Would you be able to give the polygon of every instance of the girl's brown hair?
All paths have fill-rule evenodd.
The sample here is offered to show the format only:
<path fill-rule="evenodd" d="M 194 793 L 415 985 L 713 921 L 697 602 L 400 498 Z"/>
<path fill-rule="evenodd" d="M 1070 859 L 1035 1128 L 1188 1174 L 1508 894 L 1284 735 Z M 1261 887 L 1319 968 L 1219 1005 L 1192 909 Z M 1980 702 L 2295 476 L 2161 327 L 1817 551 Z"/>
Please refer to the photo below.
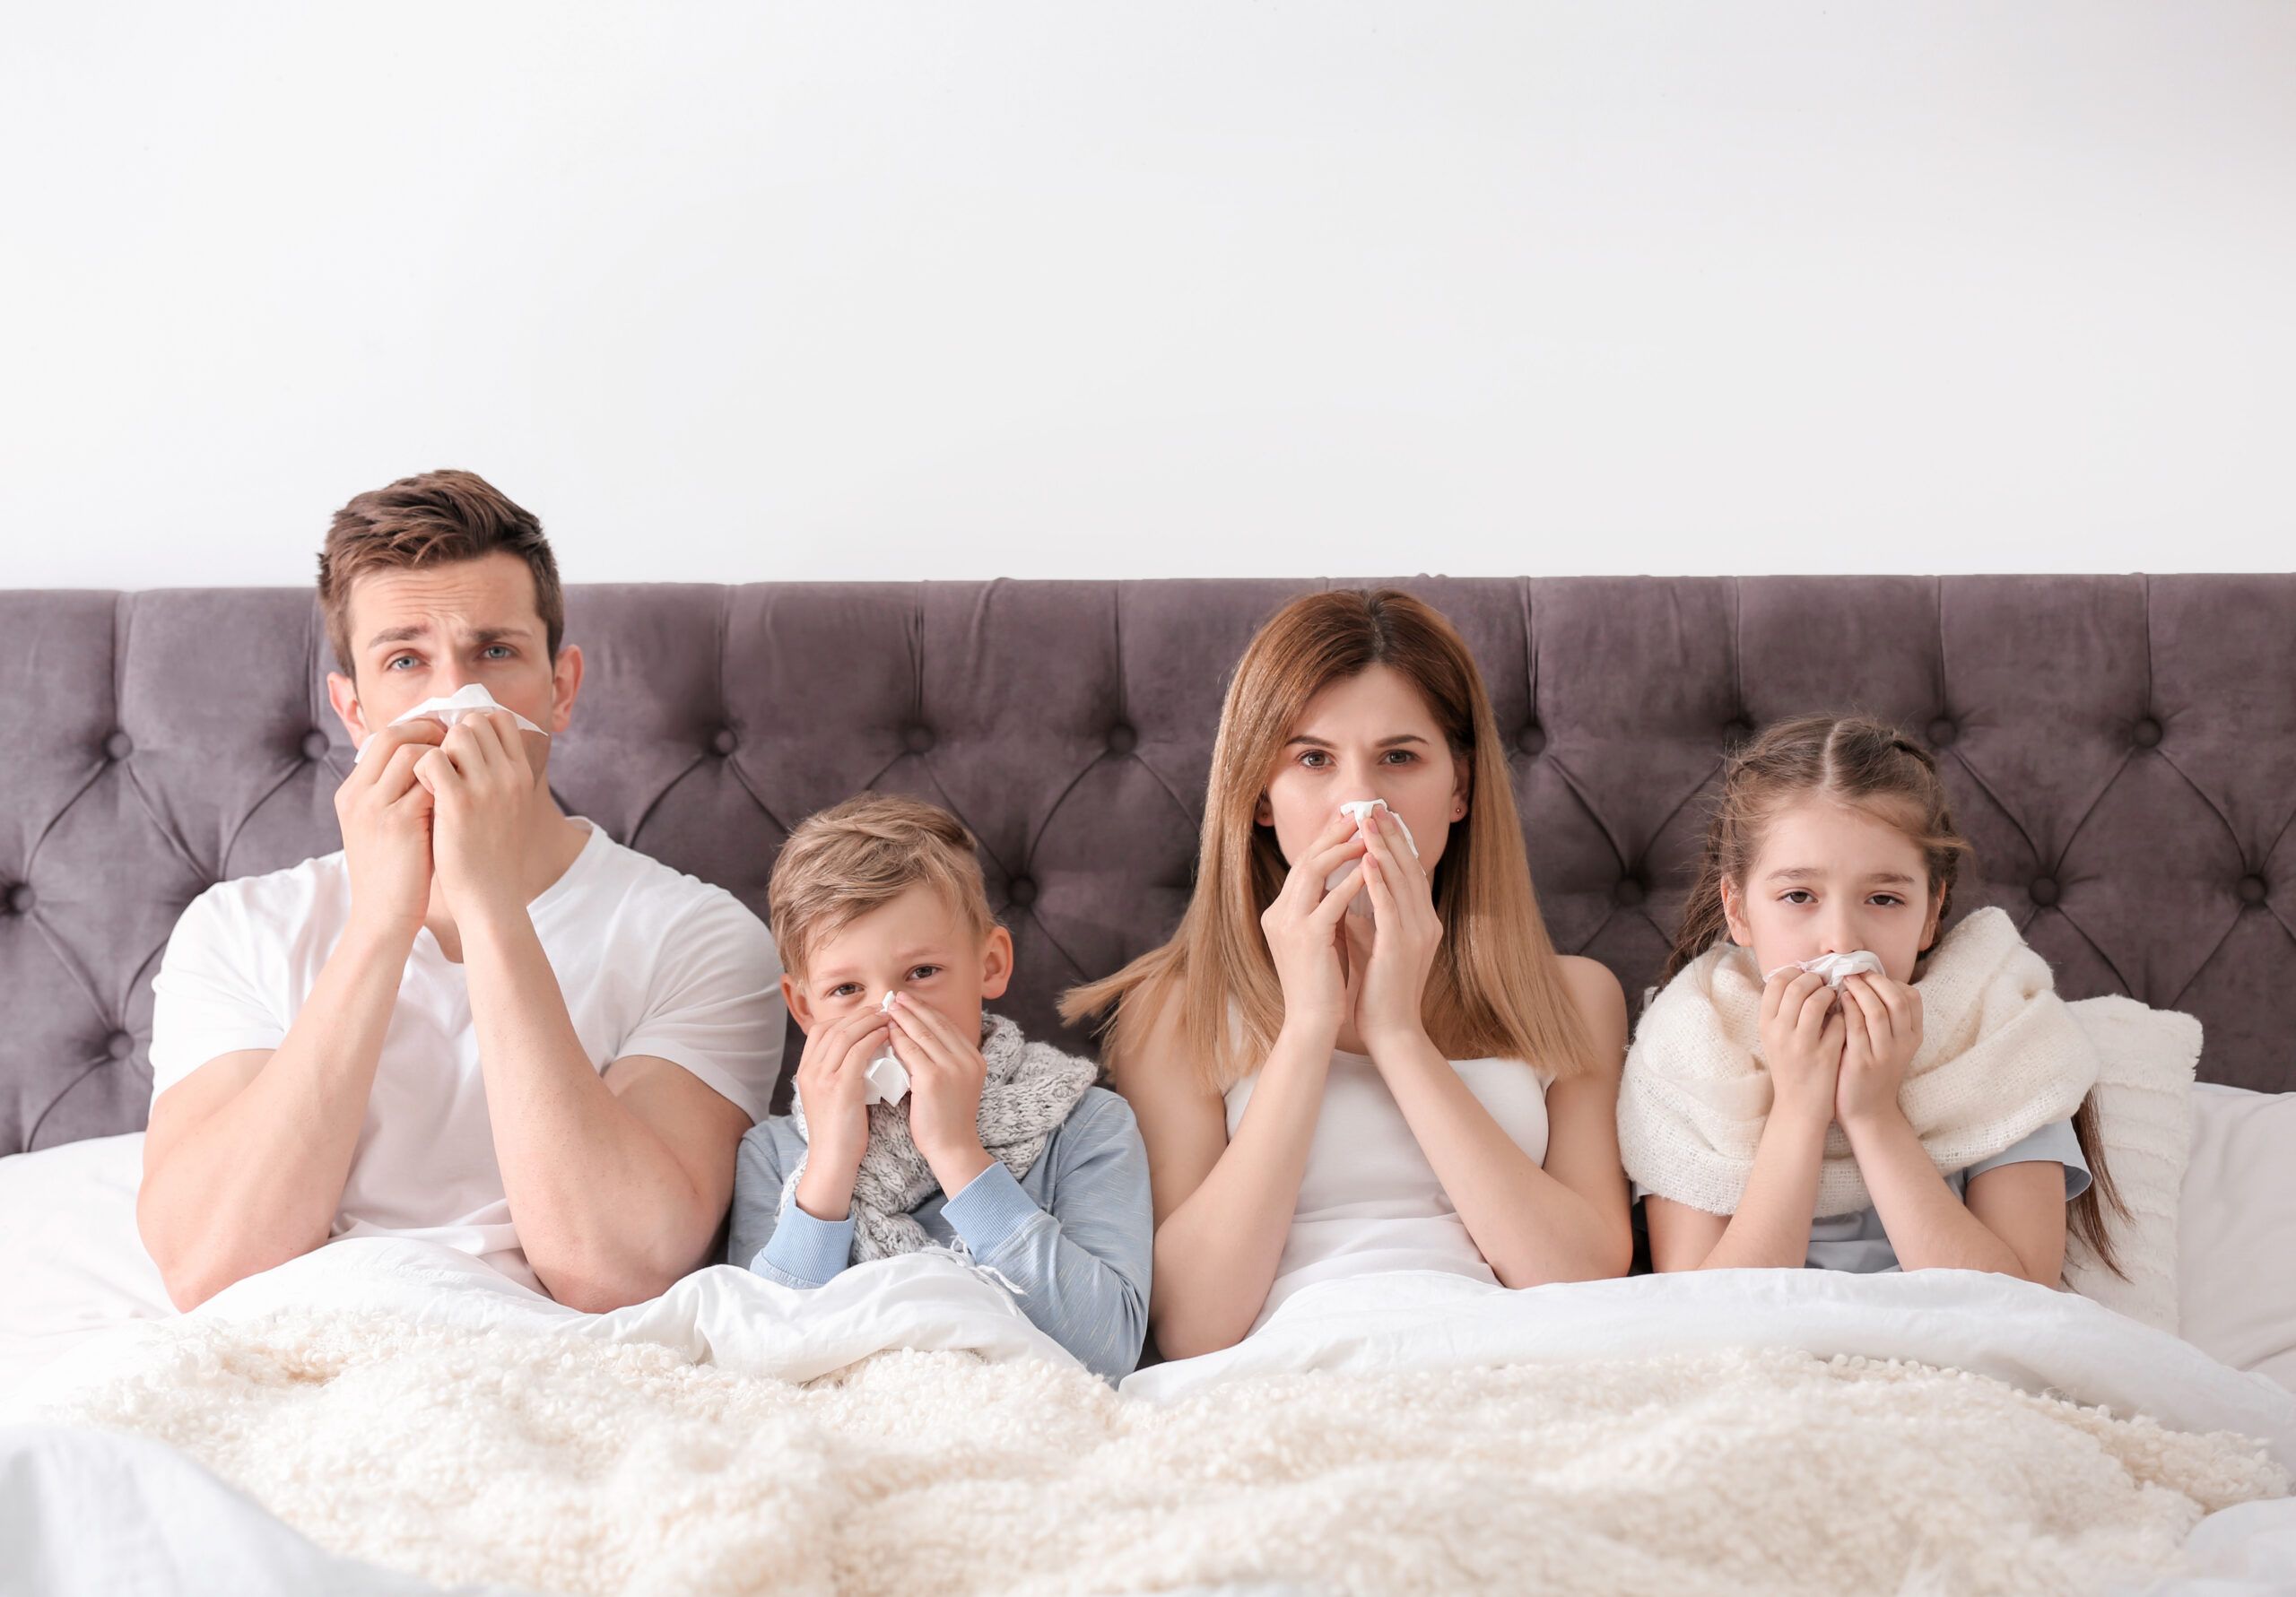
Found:
<path fill-rule="evenodd" d="M 1194 896 L 1174 937 L 1109 977 L 1069 991 L 1060 1011 L 1071 1023 L 1116 1009 L 1105 1042 L 1109 1060 L 1119 1063 L 1152 1012 L 1177 998 L 1180 1037 L 1211 1088 L 1224 1091 L 1271 1052 L 1283 1020 L 1283 994 L 1260 921 L 1289 872 L 1271 829 L 1256 825 L 1256 810 L 1285 742 L 1319 689 L 1377 664 L 1403 673 L 1423 697 L 1454 756 L 1466 768 L 1467 816 L 1452 824 L 1431 887 L 1443 933 L 1423 997 L 1429 1038 L 1450 1058 L 1503 1057 L 1535 1062 L 1561 1077 L 1596 1063 L 1536 906 L 1506 757 L 1474 655 L 1439 612 L 1400 590 L 1335 590 L 1295 599 L 1263 625 L 1244 653 L 1227 692 L 1213 754 Z"/>
<path fill-rule="evenodd" d="M 1789 804 L 1815 798 L 1862 809 L 1901 829 L 1926 856 L 1930 893 L 1940 924 L 1949 907 L 1961 862 L 1974 851 L 1957 829 L 1934 757 L 1904 733 L 1880 721 L 1857 716 L 1820 714 L 1776 722 L 1725 761 L 1721 788 L 1697 874 L 1666 968 L 1668 980 L 1729 934 L 1722 892 L 1726 881 L 1742 896 L 1770 820 Z M 2108 1231 L 2107 1211 L 2122 1219 L 2129 1213 L 2107 1166 L 2093 1093 L 2083 1100 L 2072 1122 L 2092 1183 L 2070 1206 L 2068 1229 L 2103 1266 L 2124 1277 Z"/>

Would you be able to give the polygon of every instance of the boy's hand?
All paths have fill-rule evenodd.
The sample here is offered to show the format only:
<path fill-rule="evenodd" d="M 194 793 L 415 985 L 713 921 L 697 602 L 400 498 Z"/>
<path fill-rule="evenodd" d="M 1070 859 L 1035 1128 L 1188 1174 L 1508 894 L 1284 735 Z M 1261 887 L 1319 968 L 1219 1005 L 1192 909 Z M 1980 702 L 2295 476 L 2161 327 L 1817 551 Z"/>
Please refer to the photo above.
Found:
<path fill-rule="evenodd" d="M 978 1122 L 987 1065 L 976 1040 L 967 1040 L 935 1009 L 899 994 L 891 1015 L 895 1051 L 909 1074 L 909 1122 L 911 1135 L 946 1195 L 953 1197 L 993 1161 L 980 1142 Z"/>
<path fill-rule="evenodd" d="M 883 1014 L 865 1005 L 829 1024 L 819 1026 L 808 1036 L 794 1083 L 805 1117 L 808 1153 L 795 1198 L 799 1207 L 815 1219 L 839 1222 L 848 1216 L 855 1178 L 869 1139 L 865 1072 L 868 1063 L 887 1044 L 889 1034 Z"/>

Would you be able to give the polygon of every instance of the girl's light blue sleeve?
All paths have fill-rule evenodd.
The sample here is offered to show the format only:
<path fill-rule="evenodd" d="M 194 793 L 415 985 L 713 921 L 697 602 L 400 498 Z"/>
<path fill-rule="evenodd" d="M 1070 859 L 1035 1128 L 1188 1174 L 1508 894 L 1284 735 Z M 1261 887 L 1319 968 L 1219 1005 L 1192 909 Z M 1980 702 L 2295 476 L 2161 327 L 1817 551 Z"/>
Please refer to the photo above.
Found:
<path fill-rule="evenodd" d="M 1972 1165 L 1964 1172 L 1965 1181 L 2003 1166 L 2025 1162 L 2052 1162 L 2064 1166 L 2066 1197 L 2068 1202 L 2081 1195 L 2092 1185 L 2092 1173 L 2081 1149 L 2071 1118 L 2044 1125 L 2005 1150 Z"/>

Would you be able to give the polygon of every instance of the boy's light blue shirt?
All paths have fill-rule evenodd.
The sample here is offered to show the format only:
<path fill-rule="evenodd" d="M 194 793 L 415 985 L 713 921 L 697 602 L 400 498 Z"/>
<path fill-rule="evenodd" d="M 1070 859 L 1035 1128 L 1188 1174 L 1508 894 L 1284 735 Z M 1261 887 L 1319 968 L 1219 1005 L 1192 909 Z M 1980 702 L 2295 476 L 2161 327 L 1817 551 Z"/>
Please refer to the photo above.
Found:
<path fill-rule="evenodd" d="M 1016 1179 L 1002 1161 L 993 1162 L 953 1197 L 936 1193 L 910 1213 L 935 1244 L 961 1243 L 976 1263 L 991 1267 L 1018 1288 L 1018 1303 L 1033 1323 L 1105 1380 L 1118 1380 L 1135 1367 L 1144 1341 L 1152 1264 L 1153 1222 L 1145 1151 L 1129 1104 L 1111 1091 L 1092 1087 L 1053 1133 L 1026 1175 Z M 737 1160 L 727 1258 L 780 1285 L 806 1289 L 824 1285 L 849 1264 L 855 1220 L 824 1221 L 792 1204 L 785 1219 L 780 1212 L 782 1189 L 806 1150 L 793 1118 L 783 1115 L 758 1123 L 742 1140 Z"/>

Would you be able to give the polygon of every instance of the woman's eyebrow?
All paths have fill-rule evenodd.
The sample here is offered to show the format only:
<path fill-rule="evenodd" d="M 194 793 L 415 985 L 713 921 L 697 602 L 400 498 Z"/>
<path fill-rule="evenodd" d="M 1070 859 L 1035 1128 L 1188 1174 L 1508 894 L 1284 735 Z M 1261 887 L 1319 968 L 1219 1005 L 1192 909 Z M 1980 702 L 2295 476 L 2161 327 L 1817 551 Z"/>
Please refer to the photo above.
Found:
<path fill-rule="evenodd" d="M 1413 733 L 1397 733 L 1381 740 L 1374 746 L 1383 748 L 1410 743 L 1425 744 L 1428 741 L 1423 735 Z M 1286 746 L 1301 744 L 1327 749 L 1336 747 L 1331 742 L 1313 734 L 1300 733 L 1289 739 Z"/>

